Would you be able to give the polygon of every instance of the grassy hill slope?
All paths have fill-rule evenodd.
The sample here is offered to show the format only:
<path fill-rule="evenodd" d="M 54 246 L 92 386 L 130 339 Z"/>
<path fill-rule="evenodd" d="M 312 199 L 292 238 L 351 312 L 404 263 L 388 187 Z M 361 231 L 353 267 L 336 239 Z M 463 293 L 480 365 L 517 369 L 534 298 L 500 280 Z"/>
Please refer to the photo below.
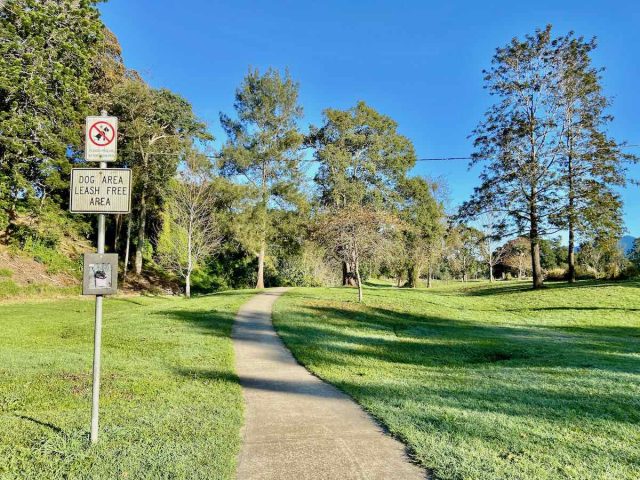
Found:
<path fill-rule="evenodd" d="M 527 283 L 501 282 L 440 285 L 430 290 L 368 288 L 365 292 L 365 304 L 357 304 L 354 291 L 342 289 L 295 289 L 276 303 L 275 323 L 279 333 L 301 363 L 316 374 L 346 391 L 409 445 L 417 461 L 432 471 L 436 479 L 504 479 L 537 480 L 640 479 L 640 284 L 636 282 L 614 283 L 583 282 L 573 287 L 558 283 L 540 291 L 531 291 Z"/>

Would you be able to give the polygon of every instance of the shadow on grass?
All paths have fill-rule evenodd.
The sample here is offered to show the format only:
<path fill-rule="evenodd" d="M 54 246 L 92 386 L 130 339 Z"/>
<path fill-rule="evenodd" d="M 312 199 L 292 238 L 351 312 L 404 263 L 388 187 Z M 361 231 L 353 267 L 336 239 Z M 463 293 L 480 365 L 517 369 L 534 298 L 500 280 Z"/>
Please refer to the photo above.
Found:
<path fill-rule="evenodd" d="M 632 381 L 626 375 L 640 375 L 640 350 L 639 329 L 631 327 L 578 328 L 502 326 L 486 325 L 435 316 L 424 316 L 372 307 L 355 310 L 316 305 L 300 308 L 293 313 L 297 320 L 279 323 L 279 334 L 302 363 L 331 370 L 337 368 L 341 370 L 336 386 L 365 403 L 390 399 L 397 405 L 422 398 L 424 402 L 464 409 L 563 421 L 573 416 L 596 420 L 640 423 L 640 398 L 632 391 L 624 391 L 617 382 Z M 380 368 L 387 372 L 381 377 L 376 373 Z"/>
<path fill-rule="evenodd" d="M 395 285 L 387 283 L 382 283 L 369 281 L 365 281 L 364 280 L 363 285 L 370 288 L 383 289 L 396 289 L 399 288 Z M 354 287 L 350 287 L 352 288 L 356 288 L 355 285 Z"/>
<path fill-rule="evenodd" d="M 231 372 L 198 368 L 172 368 L 172 371 L 177 375 L 197 380 L 207 380 L 220 381 L 237 384 L 239 381 L 238 376 Z"/>
<path fill-rule="evenodd" d="M 305 381 L 291 381 L 274 380 L 266 378 L 247 376 L 240 378 L 237 375 L 218 371 L 198 369 L 174 369 L 174 372 L 190 379 L 203 379 L 217 381 L 223 381 L 240 385 L 244 388 L 251 390 L 262 390 L 276 392 L 290 393 L 303 396 L 309 396 L 325 398 L 338 398 L 342 396 L 341 392 L 333 387 L 317 380 Z"/>
<path fill-rule="evenodd" d="M 510 283 L 506 285 L 499 285 L 499 281 L 493 284 L 484 283 L 479 285 L 471 285 L 464 291 L 464 295 L 473 296 L 491 296 L 515 293 L 518 292 L 536 292 L 548 290 L 589 288 L 614 286 L 632 288 L 640 288 L 640 281 L 614 281 L 592 280 L 583 280 L 572 284 L 567 282 L 546 282 L 543 288 L 538 290 L 533 289 L 530 282 L 524 282 Z"/>
<path fill-rule="evenodd" d="M 223 312 L 207 309 L 190 310 L 174 309 L 155 311 L 151 315 L 161 316 L 171 319 L 175 319 L 186 322 L 192 327 L 197 329 L 202 333 L 213 335 L 219 337 L 230 337 L 235 314 L 228 312 Z"/>
<path fill-rule="evenodd" d="M 534 327 L 489 325 L 435 316 L 424 316 L 377 307 L 368 307 L 363 311 L 321 306 L 312 306 L 307 309 L 332 319 L 345 319 L 358 321 L 358 327 L 365 327 L 373 336 L 354 336 L 331 330 L 331 336 L 344 344 L 353 343 L 359 352 L 362 346 L 372 345 L 387 361 L 420 365 L 427 363 L 441 365 L 463 365 L 467 363 L 491 363 L 495 361 L 525 360 L 521 366 L 581 368 L 596 368 L 640 374 L 640 357 L 618 358 L 616 354 L 640 354 L 639 329 L 634 327 Z M 376 336 L 381 330 L 392 333 L 394 337 Z M 321 331 L 307 332 L 301 337 L 317 335 Z M 305 328 L 315 329 L 309 325 Z"/>
<path fill-rule="evenodd" d="M 39 420 L 35 418 L 26 415 L 22 415 L 14 414 L 18 418 L 28 421 L 47 428 L 58 434 L 60 434 L 63 436 L 67 436 L 63 429 L 51 423 Z"/>

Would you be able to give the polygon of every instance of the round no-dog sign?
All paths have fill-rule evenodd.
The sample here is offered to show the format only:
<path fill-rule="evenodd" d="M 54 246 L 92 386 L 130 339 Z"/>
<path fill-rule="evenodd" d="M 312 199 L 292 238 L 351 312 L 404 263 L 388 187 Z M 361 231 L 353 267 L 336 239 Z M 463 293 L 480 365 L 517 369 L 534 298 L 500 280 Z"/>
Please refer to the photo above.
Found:
<path fill-rule="evenodd" d="M 117 117 L 86 117 L 86 124 L 85 155 L 85 160 L 89 161 L 106 162 L 112 162 L 116 160 L 117 148 Z"/>

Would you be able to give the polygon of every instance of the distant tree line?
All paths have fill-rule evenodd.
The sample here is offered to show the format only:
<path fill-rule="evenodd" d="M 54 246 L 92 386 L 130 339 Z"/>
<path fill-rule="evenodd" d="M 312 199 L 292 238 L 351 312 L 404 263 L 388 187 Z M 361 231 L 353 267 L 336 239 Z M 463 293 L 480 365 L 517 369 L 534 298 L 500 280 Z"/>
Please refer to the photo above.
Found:
<path fill-rule="evenodd" d="M 105 110 L 119 118 L 118 166 L 133 169 L 133 213 L 108 217 L 108 250 L 120 253 L 124 275 L 130 283 L 160 277 L 179 279 L 187 295 L 195 290 L 282 285 L 354 285 L 362 301 L 364 280 L 371 275 L 387 275 L 405 287 L 430 286 L 433 279 L 454 279 L 532 277 L 535 288 L 541 286 L 546 272 L 574 280 L 587 271 L 617 276 L 628 266 L 612 247 L 622 231 L 621 201 L 614 187 L 625 185 L 625 163 L 632 160 L 606 132 L 608 99 L 601 92 L 599 72 L 591 66 L 590 54 L 596 43 L 569 35 L 553 39 L 550 27 L 498 50 L 486 77 L 487 87 L 498 100 L 475 131 L 474 163 L 484 163 L 480 186 L 455 216 L 445 214 L 446 186 L 436 179 L 409 175 L 417 160 L 412 142 L 398 132 L 397 122 L 362 101 L 345 110 L 326 108 L 322 123 L 302 131 L 298 85 L 287 72 L 249 70 L 235 94 L 234 111 L 219 115 L 227 140 L 216 150 L 213 137 L 187 100 L 172 91 L 150 87 L 141 76 L 124 65 L 118 40 L 102 23 L 94 0 L 9 0 L 0 10 L 0 241 L 16 248 L 59 248 L 66 238 L 95 239 L 94 218 L 67 214 L 70 168 L 83 165 L 82 127 L 84 116 Z M 561 229 L 569 232 L 569 246 L 548 237 Z"/>

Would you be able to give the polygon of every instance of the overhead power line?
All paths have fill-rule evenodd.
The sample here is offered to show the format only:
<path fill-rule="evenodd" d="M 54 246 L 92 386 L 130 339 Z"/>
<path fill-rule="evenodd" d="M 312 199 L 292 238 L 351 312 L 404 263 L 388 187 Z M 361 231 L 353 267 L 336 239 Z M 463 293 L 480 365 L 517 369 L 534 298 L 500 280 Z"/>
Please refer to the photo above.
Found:
<path fill-rule="evenodd" d="M 442 157 L 424 158 L 420 158 L 415 161 L 419 161 L 417 162 L 424 161 L 454 161 L 467 160 L 471 160 L 474 158 L 470 156 L 465 156 L 463 157 Z M 622 144 L 618 145 L 615 145 L 619 148 L 636 148 L 640 147 L 640 144 Z"/>
<path fill-rule="evenodd" d="M 471 157 L 439 157 L 435 158 L 420 158 L 415 161 L 451 161 L 466 160 L 470 160 L 473 158 Z"/>
<path fill-rule="evenodd" d="M 416 159 L 417 162 L 438 161 L 458 161 L 471 160 L 474 158 L 470 156 L 464 156 L 456 157 L 453 156 L 449 157 L 434 157 L 420 158 Z M 38 141 L 30 139 L 24 139 L 17 137 L 12 137 L 0 135 L 0 139 L 7 140 L 23 141 L 24 142 L 36 143 Z M 639 148 L 640 144 L 621 144 L 616 146 L 619 148 Z M 172 156 L 178 156 L 174 153 L 168 152 L 150 152 L 151 155 Z M 217 155 L 203 155 L 205 158 L 216 159 L 221 158 Z"/>

